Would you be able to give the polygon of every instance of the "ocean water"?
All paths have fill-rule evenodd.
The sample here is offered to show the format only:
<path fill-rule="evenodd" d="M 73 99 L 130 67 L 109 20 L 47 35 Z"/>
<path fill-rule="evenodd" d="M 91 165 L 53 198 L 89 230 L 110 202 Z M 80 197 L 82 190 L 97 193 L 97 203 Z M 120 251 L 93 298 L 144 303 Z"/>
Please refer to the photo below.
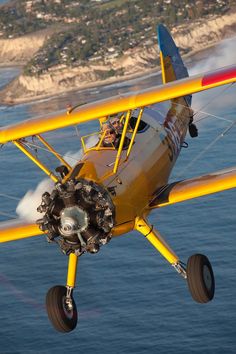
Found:
<path fill-rule="evenodd" d="M 84 255 L 79 261 L 77 285 L 74 295 L 79 312 L 79 322 L 77 328 L 67 335 L 55 332 L 48 320 L 44 303 L 46 293 L 51 286 L 66 283 L 67 259 L 54 244 L 47 244 L 43 236 L 4 244 L 0 248 L 0 354 L 59 353 L 103 354 L 208 353 L 236 353 L 236 347 L 236 212 L 236 191 L 232 190 L 156 210 L 151 213 L 149 219 L 165 238 L 182 260 L 186 262 L 189 256 L 195 253 L 205 253 L 212 262 L 216 280 L 216 292 L 214 300 L 207 304 L 198 304 L 193 301 L 188 291 L 186 283 L 143 237 L 135 232 L 113 240 L 96 255 Z M 199 137 L 195 139 L 186 138 L 190 148 L 182 150 L 171 180 L 199 175 L 236 165 L 235 146 L 235 126 L 209 149 L 207 148 L 236 118 L 235 84 L 227 89 L 223 87 L 194 96 L 193 105 L 197 113 L 195 117 L 199 127 Z M 9 144 L 0 149 L 1 168 L 0 173 L 0 212 L 8 215 L 0 215 L 1 221 L 14 216 L 18 202 L 29 189 L 34 189 L 45 176 L 26 157 Z M 66 107 L 68 96 L 17 106 L 0 106 L 0 126 L 10 124 L 40 114 L 46 114 Z M 86 101 L 129 90 L 156 84 L 160 78 L 151 75 L 144 80 L 90 90 L 83 92 L 79 91 L 70 97 L 71 103 Z M 67 129 L 62 132 L 49 133 L 48 138 L 60 152 L 74 153 L 80 149 L 79 139 L 74 130 Z M 235 62 L 232 53 L 233 41 L 222 44 L 211 58 L 206 57 L 193 68 L 191 72 L 217 67 L 223 52 L 223 65 L 227 63 L 226 57 Z M 0 85 L 14 76 L 12 70 L 8 68 L 0 72 Z M 80 134 L 95 128 L 92 122 L 89 128 L 81 127 Z M 52 158 L 43 156 L 49 164 L 53 163 Z M 3 195 L 9 195 L 17 199 L 11 199 Z M 205 150 L 200 159 L 196 157 Z"/>

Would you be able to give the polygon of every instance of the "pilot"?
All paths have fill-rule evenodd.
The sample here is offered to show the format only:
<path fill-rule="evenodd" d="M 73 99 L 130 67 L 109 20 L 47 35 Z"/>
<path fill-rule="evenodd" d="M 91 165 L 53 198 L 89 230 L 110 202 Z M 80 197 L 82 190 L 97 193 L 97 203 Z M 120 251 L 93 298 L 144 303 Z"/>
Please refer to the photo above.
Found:
<path fill-rule="evenodd" d="M 111 124 L 115 130 L 117 134 L 121 134 L 120 135 L 122 134 L 123 125 L 118 117 L 115 117 L 110 120 Z"/>
<path fill-rule="evenodd" d="M 110 122 L 107 122 L 102 125 L 102 135 L 103 135 L 105 131 L 105 134 L 102 142 L 102 146 L 105 147 L 117 147 L 117 135 L 115 130 L 111 124 Z"/>
<path fill-rule="evenodd" d="M 116 144 L 118 148 L 121 139 L 123 128 L 123 123 L 122 123 L 120 118 L 119 117 L 115 117 L 110 120 L 111 124 L 115 130 L 116 134 Z M 126 150 L 128 148 L 130 141 L 130 140 L 126 135 L 123 146 L 123 150 Z"/>
<path fill-rule="evenodd" d="M 103 134 L 105 130 L 105 135 L 101 146 L 106 147 L 114 147 L 118 150 L 120 142 L 122 134 L 123 126 L 123 125 L 118 117 L 114 117 L 102 125 L 102 134 Z M 129 147 L 130 140 L 128 137 L 125 137 L 123 148 L 123 150 L 125 150 Z"/>

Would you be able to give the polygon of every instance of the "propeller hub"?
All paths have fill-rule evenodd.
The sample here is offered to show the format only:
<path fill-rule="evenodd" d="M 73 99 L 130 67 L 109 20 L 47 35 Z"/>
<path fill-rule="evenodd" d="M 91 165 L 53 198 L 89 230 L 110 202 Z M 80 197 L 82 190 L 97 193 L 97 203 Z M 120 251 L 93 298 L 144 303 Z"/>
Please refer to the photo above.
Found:
<path fill-rule="evenodd" d="M 62 210 L 61 215 L 60 221 L 61 223 L 60 230 L 61 234 L 67 237 L 71 236 L 76 233 L 84 231 L 88 228 L 89 220 L 88 213 L 84 210 L 78 206 L 74 206 L 72 207 L 68 207 Z"/>

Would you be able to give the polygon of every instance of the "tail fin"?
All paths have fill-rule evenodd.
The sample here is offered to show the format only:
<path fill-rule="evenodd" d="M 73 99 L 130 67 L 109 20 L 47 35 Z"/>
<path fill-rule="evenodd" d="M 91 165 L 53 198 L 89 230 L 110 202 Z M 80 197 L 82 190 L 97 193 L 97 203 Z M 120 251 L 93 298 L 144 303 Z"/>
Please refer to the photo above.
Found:
<path fill-rule="evenodd" d="M 172 81 L 181 79 L 189 76 L 186 68 L 179 53 L 179 50 L 167 28 L 161 24 L 157 28 L 158 41 L 160 52 L 160 56 L 162 72 L 162 79 L 164 84 Z M 189 106 L 191 103 L 192 95 L 189 95 L 184 97 L 186 100 Z"/>

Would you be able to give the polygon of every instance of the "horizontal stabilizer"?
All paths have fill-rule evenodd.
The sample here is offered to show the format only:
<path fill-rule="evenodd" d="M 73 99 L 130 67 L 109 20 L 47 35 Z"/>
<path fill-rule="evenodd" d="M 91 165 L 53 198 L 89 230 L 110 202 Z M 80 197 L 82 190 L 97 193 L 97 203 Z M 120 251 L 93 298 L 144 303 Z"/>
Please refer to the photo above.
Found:
<path fill-rule="evenodd" d="M 182 97 L 187 95 L 234 82 L 236 81 L 236 65 L 203 74 L 194 76 L 171 82 L 163 85 L 157 86 L 144 90 L 116 96 L 89 104 L 82 105 L 72 112 L 68 114 L 66 113 L 49 117 L 40 117 L 27 120 L 8 126 L 0 128 L 0 144 L 26 137 L 69 126 L 90 121 L 118 113 L 143 107 L 178 97 Z"/>
<path fill-rule="evenodd" d="M 12 219 L 14 220 L 5 221 L 0 223 L 0 243 L 5 242 L 12 241 L 20 239 L 27 238 L 44 234 L 39 228 L 40 227 L 36 224 L 29 223 L 24 221 L 20 219 Z"/>
<path fill-rule="evenodd" d="M 202 196 L 211 194 L 234 188 L 236 188 L 236 167 L 231 168 L 223 170 L 213 173 L 194 178 L 188 179 L 170 184 L 165 186 L 157 191 L 148 207 L 152 208 L 156 208 L 165 206 L 185 201 L 186 200 L 197 198 Z"/>

